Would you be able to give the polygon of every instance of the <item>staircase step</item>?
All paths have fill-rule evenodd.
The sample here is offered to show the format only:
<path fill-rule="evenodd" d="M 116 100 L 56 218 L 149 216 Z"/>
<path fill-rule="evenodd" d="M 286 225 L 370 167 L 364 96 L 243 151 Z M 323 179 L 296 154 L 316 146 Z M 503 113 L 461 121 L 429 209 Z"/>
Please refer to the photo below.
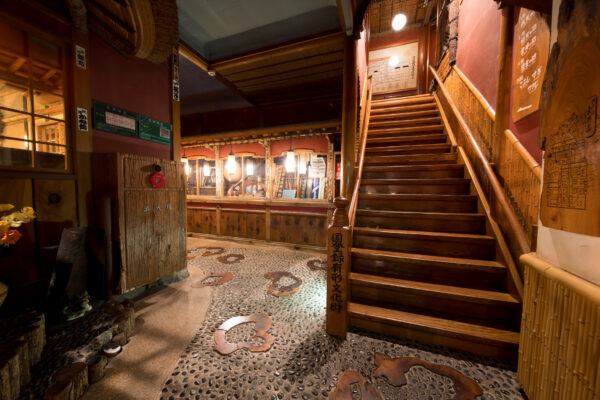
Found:
<path fill-rule="evenodd" d="M 375 228 L 384 228 L 410 230 L 479 234 L 485 232 L 485 225 L 486 219 L 485 214 L 463 213 L 418 212 L 410 211 L 391 211 L 369 210 L 358 209 L 356 212 L 355 226 Z"/>
<path fill-rule="evenodd" d="M 424 111 L 435 110 L 437 113 L 437 105 L 434 103 L 427 103 L 423 104 L 420 104 L 404 106 L 392 106 L 377 108 L 371 107 L 371 116 L 376 116 L 384 114 L 388 114 L 405 112 Z"/>
<path fill-rule="evenodd" d="M 519 333 L 501 329 L 493 328 L 465 322 L 395 310 L 350 302 L 348 306 L 348 310 L 351 326 L 376 332 L 386 335 L 401 337 L 405 339 L 412 339 L 431 344 L 455 348 L 490 357 L 512 360 L 516 360 L 519 340 Z"/>
<path fill-rule="evenodd" d="M 431 164 L 427 165 L 411 165 L 389 166 L 364 166 L 363 169 L 362 179 L 424 179 L 447 178 L 462 178 L 464 175 L 464 166 L 455 164 Z"/>
<path fill-rule="evenodd" d="M 484 259 L 490 260 L 494 258 L 495 240 L 492 236 L 456 233 L 421 231 L 359 227 L 353 227 L 353 246 L 363 248 L 442 256 L 449 257 Z"/>
<path fill-rule="evenodd" d="M 369 128 L 368 133 L 368 137 L 375 138 L 373 137 L 388 136 L 400 136 L 406 133 L 414 133 L 437 132 L 443 132 L 445 126 L 438 124 L 434 124 L 432 125 L 423 125 L 407 127 L 393 128 Z"/>
<path fill-rule="evenodd" d="M 408 165 L 431 164 L 437 163 L 438 164 L 455 164 L 457 159 L 456 153 L 427 153 L 425 154 L 412 154 L 406 155 L 384 156 L 373 156 L 365 157 L 364 164 L 366 166 L 370 166 L 377 165 L 381 166 L 390 165 Z"/>
<path fill-rule="evenodd" d="M 435 117 L 403 119 L 401 120 L 396 119 L 392 120 L 386 120 L 382 121 L 378 120 L 370 120 L 369 125 L 369 130 L 381 127 L 392 127 L 413 126 L 417 126 L 426 124 L 433 125 L 437 125 L 441 124 L 441 118 L 434 116 Z"/>
<path fill-rule="evenodd" d="M 386 148 L 389 146 L 399 146 L 413 144 L 442 144 L 447 143 L 447 136 L 442 133 L 432 134 L 409 135 L 386 137 L 381 137 L 373 139 L 367 138 L 366 151 L 368 151 L 374 148 Z"/>
<path fill-rule="evenodd" d="M 447 194 L 460 195 L 469 194 L 471 179 L 459 178 L 451 178 L 449 179 L 365 179 L 361 180 L 360 189 L 360 193 L 377 194 L 375 193 L 388 194 Z"/>
<path fill-rule="evenodd" d="M 431 104 L 431 103 L 435 104 L 434 96 L 428 95 L 419 95 L 417 96 L 411 96 L 402 98 L 394 99 L 378 99 L 371 102 L 371 107 L 376 109 L 381 108 L 401 106 L 405 106 L 428 103 Z"/>
<path fill-rule="evenodd" d="M 393 120 L 402 120 L 414 118 L 425 118 L 433 116 L 438 116 L 439 114 L 437 108 L 433 108 L 420 111 L 397 112 L 393 112 L 382 114 L 375 114 L 370 117 L 370 122 L 378 121 Z"/>
<path fill-rule="evenodd" d="M 474 213 L 477 209 L 477 196 L 473 195 L 450 195 L 428 194 L 358 194 L 358 209 L 397 211 L 420 211 L 443 212 Z"/>
<path fill-rule="evenodd" d="M 365 249 L 356 247 L 351 249 L 352 260 L 351 265 L 352 272 L 415 280 L 424 282 L 449 284 L 457 286 L 489 290 L 505 290 L 506 282 L 506 267 L 495 261 L 470 259 L 466 258 L 445 257 L 392 251 Z"/>
<path fill-rule="evenodd" d="M 424 144 L 418 143 L 420 144 L 409 144 L 396 146 L 374 147 L 367 147 L 365 150 L 365 158 L 375 156 L 399 155 L 414 154 L 448 153 L 450 152 L 452 147 L 450 143 Z"/>
<path fill-rule="evenodd" d="M 366 304 L 374 304 L 394 309 L 413 308 L 435 313 L 441 311 L 458 316 L 470 318 L 495 325 L 500 326 L 514 320 L 519 311 L 520 305 L 519 301 L 509 294 L 504 292 L 492 291 L 424 282 L 350 272 L 351 302 Z"/>

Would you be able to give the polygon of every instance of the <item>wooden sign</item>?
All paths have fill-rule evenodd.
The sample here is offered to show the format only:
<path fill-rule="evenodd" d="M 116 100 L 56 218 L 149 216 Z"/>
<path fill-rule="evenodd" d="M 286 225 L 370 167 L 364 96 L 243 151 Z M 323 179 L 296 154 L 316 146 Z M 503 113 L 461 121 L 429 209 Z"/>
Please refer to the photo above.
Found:
<path fill-rule="evenodd" d="M 549 93 L 544 93 L 541 130 L 545 135 L 544 172 L 540 214 L 542 223 L 548 227 L 581 234 L 600 236 L 600 122 L 598 118 L 600 91 L 600 75 L 597 70 L 600 63 L 600 40 L 580 39 L 572 49 L 562 49 L 557 57 L 553 57 L 549 67 L 547 81 L 545 86 L 551 88 Z"/>
<path fill-rule="evenodd" d="M 397 46 L 375 50 L 369 52 L 369 74 L 373 76 L 373 93 L 389 93 L 415 89 L 417 86 L 417 78 L 418 64 L 417 60 L 418 52 L 418 41 Z"/>
<path fill-rule="evenodd" d="M 544 18 L 538 13 L 529 9 L 521 8 L 519 14 L 515 36 L 515 41 L 513 63 L 513 83 L 512 94 L 513 100 L 512 117 L 515 122 L 539 110 L 542 85 L 548 60 L 550 37 L 549 27 Z"/>

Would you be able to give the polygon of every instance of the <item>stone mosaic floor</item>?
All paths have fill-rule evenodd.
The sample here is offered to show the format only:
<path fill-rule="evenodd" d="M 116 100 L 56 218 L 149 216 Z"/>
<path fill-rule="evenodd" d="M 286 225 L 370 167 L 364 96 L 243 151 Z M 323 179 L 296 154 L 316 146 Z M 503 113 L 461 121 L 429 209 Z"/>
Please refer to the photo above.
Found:
<path fill-rule="evenodd" d="M 219 286 L 214 286 L 212 300 L 204 324 L 181 356 L 169 379 L 164 384 L 160 399 L 327 399 L 337 384 L 338 376 L 345 370 L 357 370 L 374 384 L 386 399 L 448 399 L 454 397 L 454 390 L 450 380 L 420 367 L 413 367 L 407 374 L 408 384 L 401 387 L 390 386 L 385 378 L 370 378 L 374 368 L 374 352 L 381 352 L 393 357 L 416 357 L 428 361 L 450 366 L 477 381 L 484 391 L 482 399 L 522 399 L 513 366 L 438 347 L 422 345 L 417 342 L 384 337 L 366 332 L 354 331 L 345 341 L 325 335 L 325 276 L 323 270 L 311 270 L 307 264 L 312 260 L 325 257 L 303 252 L 282 249 L 226 248 L 226 254 L 240 254 L 244 256 L 239 262 L 225 264 L 217 260 L 217 255 L 202 255 L 207 250 L 199 248 L 190 253 L 189 268 L 197 268 L 204 274 L 211 272 L 233 272 L 235 278 Z M 264 313 L 273 318 L 269 333 L 274 336 L 274 344 L 265 352 L 252 353 L 245 350 L 239 350 L 227 356 L 216 353 L 213 336 L 217 328 L 230 317 L 251 315 L 256 313 Z M 277 271 L 288 271 L 303 281 L 300 289 L 292 295 L 277 297 L 266 293 L 272 281 L 263 275 Z M 232 343 L 252 340 L 252 325 L 243 323 L 226 332 L 226 339 Z M 279 284 L 284 285 L 294 283 L 285 276 Z M 259 345 L 261 339 L 254 339 Z"/>

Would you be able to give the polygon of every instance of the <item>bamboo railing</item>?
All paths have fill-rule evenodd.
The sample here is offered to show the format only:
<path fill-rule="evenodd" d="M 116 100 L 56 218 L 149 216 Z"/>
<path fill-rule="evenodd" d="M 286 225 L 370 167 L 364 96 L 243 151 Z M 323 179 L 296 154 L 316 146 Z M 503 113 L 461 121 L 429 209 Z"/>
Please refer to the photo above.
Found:
<path fill-rule="evenodd" d="M 433 67 L 429 67 L 439 87 L 439 99 L 455 135 L 459 145 L 463 147 L 468 157 L 474 165 L 476 174 L 484 189 L 485 194 L 499 209 L 501 227 L 505 234 L 512 253 L 515 258 L 532 250 L 523 228 L 508 199 L 502 186 L 469 126 L 454 102 L 447 88 Z"/>
<path fill-rule="evenodd" d="M 600 287 L 559 268 L 554 267 L 538 258 L 533 253 L 521 256 L 521 261 L 525 266 L 525 289 L 520 339 L 518 369 L 518 379 L 528 397 L 532 400 L 557 400 L 561 399 L 596 400 L 600 398 Z"/>
<path fill-rule="evenodd" d="M 349 279 L 352 238 L 352 229 L 354 222 L 364 160 L 372 97 L 372 77 L 370 76 L 367 81 L 365 103 L 362 108 L 364 114 L 359 118 L 362 122 L 357 142 L 360 143 L 358 161 L 358 166 L 354 181 L 348 193 L 351 199 L 349 209 L 347 209 L 348 200 L 342 196 L 334 199 L 334 209 L 332 221 L 327 233 L 327 295 L 326 328 L 327 333 L 336 336 L 346 338 L 349 322 L 347 308 L 349 301 Z"/>

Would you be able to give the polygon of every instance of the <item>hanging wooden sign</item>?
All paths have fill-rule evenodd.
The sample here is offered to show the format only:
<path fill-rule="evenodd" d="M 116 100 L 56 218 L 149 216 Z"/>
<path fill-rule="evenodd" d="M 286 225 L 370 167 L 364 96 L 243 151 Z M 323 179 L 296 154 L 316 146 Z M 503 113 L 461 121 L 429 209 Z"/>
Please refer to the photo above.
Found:
<path fill-rule="evenodd" d="M 549 53 L 550 33 L 547 22 L 539 13 L 522 7 L 519 13 L 514 42 L 512 98 L 513 96 L 512 117 L 515 122 L 539 110 L 542 87 Z"/>
<path fill-rule="evenodd" d="M 598 117 L 600 92 L 600 75 L 597 70 L 600 63 L 600 33 L 597 38 L 563 42 L 574 46 L 570 48 L 561 48 L 559 53 L 550 62 L 545 87 L 551 88 L 548 93 L 544 93 L 541 131 L 545 135 L 544 172 L 540 214 L 542 223 L 548 227 L 581 234 L 600 236 L 600 130 Z"/>

